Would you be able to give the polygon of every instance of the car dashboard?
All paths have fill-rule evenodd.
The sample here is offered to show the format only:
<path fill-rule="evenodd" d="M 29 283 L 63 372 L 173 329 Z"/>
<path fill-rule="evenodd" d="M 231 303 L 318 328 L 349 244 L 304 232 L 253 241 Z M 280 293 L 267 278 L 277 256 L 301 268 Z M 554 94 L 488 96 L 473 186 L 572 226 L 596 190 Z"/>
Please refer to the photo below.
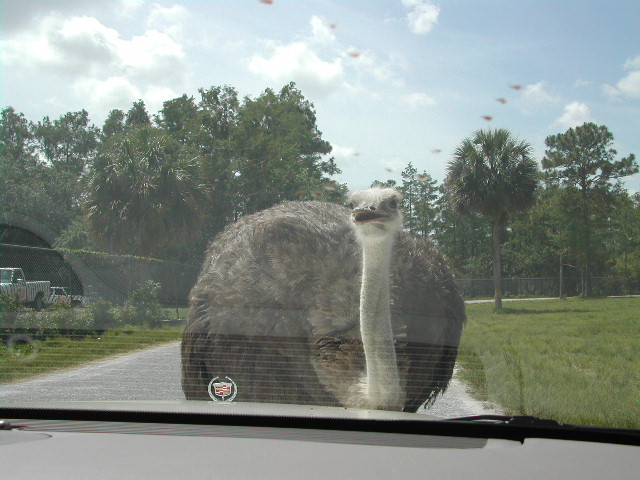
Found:
<path fill-rule="evenodd" d="M 25 478 L 94 478 L 235 478 L 267 479 L 276 478 L 383 478 L 391 476 L 422 478 L 526 479 L 531 478 L 636 478 L 640 467 L 639 436 L 633 432 L 606 430 L 569 435 L 547 427 L 528 427 L 477 422 L 444 421 L 423 415 L 313 407 L 290 408 L 281 405 L 220 407 L 212 404 L 178 414 L 178 405 L 167 403 L 157 408 L 123 405 L 116 409 L 97 404 L 92 409 L 8 408 L 2 408 L 3 428 L 0 432 L 4 478 L 15 480 Z"/>

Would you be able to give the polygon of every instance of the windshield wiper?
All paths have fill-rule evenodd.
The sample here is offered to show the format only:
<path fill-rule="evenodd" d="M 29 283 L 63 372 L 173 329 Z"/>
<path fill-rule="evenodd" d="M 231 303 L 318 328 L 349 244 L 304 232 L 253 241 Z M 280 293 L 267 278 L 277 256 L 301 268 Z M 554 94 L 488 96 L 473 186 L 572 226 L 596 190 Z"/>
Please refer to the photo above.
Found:
<path fill-rule="evenodd" d="M 640 430 L 613 427 L 578 425 L 558 422 L 552 419 L 539 418 L 534 416 L 512 415 L 496 415 L 485 414 L 472 416 L 450 418 L 438 421 L 456 429 L 467 429 L 466 436 L 485 436 L 491 438 L 500 438 L 523 441 L 527 438 L 542 438 L 636 445 L 640 445 Z"/>
<path fill-rule="evenodd" d="M 463 417 L 448 418 L 444 421 L 469 422 L 484 422 L 494 424 L 503 424 L 519 426 L 550 426 L 557 427 L 561 425 L 558 422 L 552 419 L 548 419 L 531 416 L 524 416 L 494 415 L 485 414 Z"/>

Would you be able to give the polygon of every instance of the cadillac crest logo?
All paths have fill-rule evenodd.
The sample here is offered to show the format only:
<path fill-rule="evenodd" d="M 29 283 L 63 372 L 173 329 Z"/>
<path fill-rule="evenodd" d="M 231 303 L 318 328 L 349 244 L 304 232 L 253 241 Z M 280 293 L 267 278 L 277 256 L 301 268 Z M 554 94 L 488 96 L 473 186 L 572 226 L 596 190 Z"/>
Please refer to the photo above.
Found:
<path fill-rule="evenodd" d="M 215 377 L 209 382 L 208 389 L 209 396 L 211 397 L 214 402 L 226 402 L 228 403 L 233 401 L 237 394 L 237 387 L 234 381 L 229 377 L 224 377 L 224 380 L 220 380 L 221 377 Z"/>

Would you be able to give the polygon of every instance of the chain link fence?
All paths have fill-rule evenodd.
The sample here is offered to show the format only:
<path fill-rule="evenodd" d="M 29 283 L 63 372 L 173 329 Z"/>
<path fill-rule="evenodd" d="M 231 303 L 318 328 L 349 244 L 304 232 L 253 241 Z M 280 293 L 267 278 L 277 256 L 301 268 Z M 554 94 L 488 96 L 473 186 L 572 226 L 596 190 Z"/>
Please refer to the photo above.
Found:
<path fill-rule="evenodd" d="M 28 281 L 47 280 L 53 285 L 65 287 L 68 293 L 84 295 L 90 300 L 103 299 L 116 303 L 122 303 L 148 279 L 161 284 L 160 303 L 167 306 L 186 306 L 189 293 L 196 281 L 200 267 L 167 261 L 126 255 L 113 255 L 97 252 L 53 249 L 5 244 L 0 244 L 0 267 L 22 268 Z M 560 294 L 559 278 L 503 278 L 503 295 L 507 297 L 554 297 Z M 593 295 L 623 295 L 640 293 L 640 277 L 628 278 L 592 277 Z M 493 279 L 472 279 L 458 278 L 457 282 L 465 298 L 494 297 Z M 564 296 L 575 296 L 581 293 L 581 277 L 563 277 L 562 292 Z"/>
<path fill-rule="evenodd" d="M 538 278 L 502 278 L 502 291 L 504 297 L 556 297 L 560 295 L 560 281 L 558 277 L 542 277 Z M 617 295 L 640 294 L 640 278 L 592 277 L 592 287 L 594 296 L 606 296 Z M 479 279 L 458 278 L 456 281 L 466 299 L 473 298 L 494 297 L 493 278 Z M 571 276 L 562 278 L 562 296 L 575 296 L 580 295 L 582 288 L 582 278 Z"/>

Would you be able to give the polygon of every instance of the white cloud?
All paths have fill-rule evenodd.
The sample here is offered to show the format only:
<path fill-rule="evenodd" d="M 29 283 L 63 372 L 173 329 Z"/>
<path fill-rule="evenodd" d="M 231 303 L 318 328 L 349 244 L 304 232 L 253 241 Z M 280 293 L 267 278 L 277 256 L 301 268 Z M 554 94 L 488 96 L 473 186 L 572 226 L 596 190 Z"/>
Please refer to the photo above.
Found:
<path fill-rule="evenodd" d="M 398 73 L 407 68 L 406 62 L 401 57 L 390 55 L 387 60 L 380 59 L 371 51 L 364 52 L 360 52 L 356 62 L 351 62 L 352 67 L 357 71 L 363 75 L 363 78 L 370 76 L 379 82 L 397 88 L 401 88 L 405 86 L 405 81 Z M 347 52 L 355 49 L 351 48 Z"/>
<path fill-rule="evenodd" d="M 55 13 L 59 15 L 65 14 L 87 4 L 86 0 L 69 0 L 52 2 L 51 0 L 30 0 L 27 2 L 23 0 L 8 1 L 4 0 L 0 8 L 1 13 L 0 20 L 3 35 L 12 34 L 27 29 L 31 29 L 38 20 L 44 17 Z"/>
<path fill-rule="evenodd" d="M 416 34 L 425 34 L 431 31 L 438 21 L 438 17 L 440 12 L 440 7 L 432 3 L 419 0 L 403 0 L 403 5 L 410 9 L 407 15 L 407 20 L 411 31 Z"/>
<path fill-rule="evenodd" d="M 314 95 L 323 95 L 339 86 L 343 81 L 344 70 L 342 59 L 336 58 L 331 61 L 326 61 L 320 58 L 316 52 L 305 42 L 296 42 L 276 47 L 269 59 L 256 54 L 250 61 L 248 66 L 251 71 L 278 83 L 282 84 L 292 81 L 296 82 L 301 89 Z"/>
<path fill-rule="evenodd" d="M 542 81 L 534 84 L 530 84 L 525 87 L 522 94 L 522 99 L 528 104 L 534 106 L 549 103 L 554 103 L 559 102 L 560 98 L 551 94 L 546 90 L 546 82 Z"/>
<path fill-rule="evenodd" d="M 312 37 L 314 41 L 320 44 L 331 44 L 336 41 L 336 37 L 331 26 L 319 17 L 314 15 L 311 20 L 311 24 L 313 37 Z"/>
<path fill-rule="evenodd" d="M 114 76 L 103 80 L 92 78 L 81 78 L 74 83 L 73 90 L 75 94 L 95 117 L 102 118 L 106 116 L 110 110 L 117 108 L 127 111 L 133 102 L 143 98 L 149 112 L 157 111 L 162 108 L 164 101 L 177 97 L 176 92 L 166 86 L 152 85 L 143 90 L 139 88 L 126 78 L 121 76 Z"/>
<path fill-rule="evenodd" d="M 151 85 L 144 93 L 142 97 L 144 100 L 149 112 L 158 111 L 162 108 L 165 101 L 175 98 L 178 96 L 177 92 L 168 87 L 161 85 Z"/>
<path fill-rule="evenodd" d="M 421 93 L 414 93 L 401 96 L 401 101 L 412 108 L 417 108 L 436 105 L 437 101 L 432 97 L 420 92 Z"/>
<path fill-rule="evenodd" d="M 2 42 L 3 59 L 6 63 L 35 69 L 53 69 L 59 73 L 74 75 L 81 73 L 85 76 L 89 74 L 99 77 L 106 77 L 118 73 L 152 82 L 175 82 L 180 81 L 186 70 L 185 54 L 181 46 L 167 34 L 154 30 L 150 30 L 129 40 L 122 39 L 117 31 L 102 24 L 94 17 L 73 17 L 67 20 L 62 20 L 56 17 L 48 17 L 43 20 L 38 28 L 18 35 Z"/>
<path fill-rule="evenodd" d="M 632 98 L 636 98 L 640 99 L 640 70 L 630 72 L 630 73 L 619 81 L 617 85 L 620 92 L 624 95 Z"/>
<path fill-rule="evenodd" d="M 627 60 L 627 61 L 624 66 L 625 69 L 630 70 L 640 70 L 640 55 L 632 59 Z"/>
<path fill-rule="evenodd" d="M 45 77 L 53 72 L 69 79 L 71 91 L 96 110 L 103 111 L 108 104 L 110 108 L 122 107 L 139 98 L 152 97 L 147 101 L 155 101 L 154 92 L 169 94 L 171 86 L 181 85 L 188 71 L 186 55 L 181 45 L 169 35 L 153 28 L 128 40 L 121 38 L 119 32 L 102 24 L 94 17 L 82 16 L 65 19 L 52 15 L 41 20 L 35 28 L 11 36 L 0 45 L 3 62 L 33 71 L 35 76 Z M 168 12 L 156 9 L 158 22 Z"/>
<path fill-rule="evenodd" d="M 3 59 L 5 63 L 18 65 L 30 68 L 38 68 L 53 69 L 59 72 L 74 73 L 90 71 L 100 65 L 109 65 L 118 54 L 119 35 L 116 31 L 104 26 L 93 17 L 76 17 L 63 21 L 56 17 L 48 17 L 40 22 L 40 28 L 24 32 L 14 36 L 2 42 Z"/>
<path fill-rule="evenodd" d="M 73 66 L 74 70 L 81 70 L 88 65 L 95 67 L 99 65 L 107 65 L 115 61 L 118 54 L 119 44 L 119 35 L 116 31 L 103 25 L 93 17 L 75 17 L 62 24 L 58 30 L 48 31 L 48 41 L 50 46 L 57 53 L 61 66 Z"/>
<path fill-rule="evenodd" d="M 119 55 L 122 68 L 133 77 L 137 77 L 149 82 L 158 82 L 174 84 L 180 82 L 186 72 L 186 56 L 181 46 L 167 34 L 154 30 L 149 30 L 142 35 L 133 37 L 130 41 L 122 43 Z"/>
<path fill-rule="evenodd" d="M 349 159 L 360 156 L 358 152 L 355 148 L 342 146 L 336 144 L 332 144 L 332 150 L 330 155 L 340 160 Z"/>
<path fill-rule="evenodd" d="M 614 86 L 608 85 L 604 85 L 604 90 L 606 94 L 613 98 L 624 97 L 640 99 L 640 55 L 625 62 L 624 69 L 630 72 L 625 76 Z"/>
<path fill-rule="evenodd" d="M 189 11 L 183 5 L 174 5 L 170 7 L 163 7 L 157 4 L 154 4 L 147 22 L 149 27 L 159 30 L 169 35 L 174 38 L 180 38 L 182 35 L 184 23 L 189 19 Z"/>
<path fill-rule="evenodd" d="M 592 118 L 590 108 L 584 103 L 576 101 L 564 106 L 564 113 L 551 125 L 554 127 L 559 127 L 566 130 L 573 127 L 579 126 L 586 122 L 591 122 Z"/>
<path fill-rule="evenodd" d="M 75 95 L 80 98 L 90 111 L 98 116 L 105 116 L 111 109 L 118 108 L 127 110 L 130 107 L 132 102 L 142 97 L 140 89 L 133 85 L 130 81 L 123 77 L 110 77 L 105 80 L 101 80 L 94 78 L 82 78 L 75 82 L 73 87 Z"/>
<path fill-rule="evenodd" d="M 118 10 L 120 15 L 127 17 L 133 17 L 138 10 L 143 6 L 145 0 L 120 0 L 120 5 Z"/>
<path fill-rule="evenodd" d="M 270 41 L 264 42 L 267 46 L 266 52 L 253 55 L 247 62 L 248 70 L 279 85 L 292 81 L 298 85 L 305 94 L 314 97 L 323 97 L 337 91 L 346 92 L 350 94 L 365 94 L 373 98 L 380 98 L 380 94 L 371 87 L 371 79 L 378 83 L 375 88 L 402 88 L 405 84 L 399 73 L 408 67 L 405 58 L 391 52 L 386 60 L 379 59 L 373 52 L 342 44 L 334 34 L 332 26 L 317 16 L 312 16 L 310 22 L 310 32 L 307 37 L 286 44 Z"/>

